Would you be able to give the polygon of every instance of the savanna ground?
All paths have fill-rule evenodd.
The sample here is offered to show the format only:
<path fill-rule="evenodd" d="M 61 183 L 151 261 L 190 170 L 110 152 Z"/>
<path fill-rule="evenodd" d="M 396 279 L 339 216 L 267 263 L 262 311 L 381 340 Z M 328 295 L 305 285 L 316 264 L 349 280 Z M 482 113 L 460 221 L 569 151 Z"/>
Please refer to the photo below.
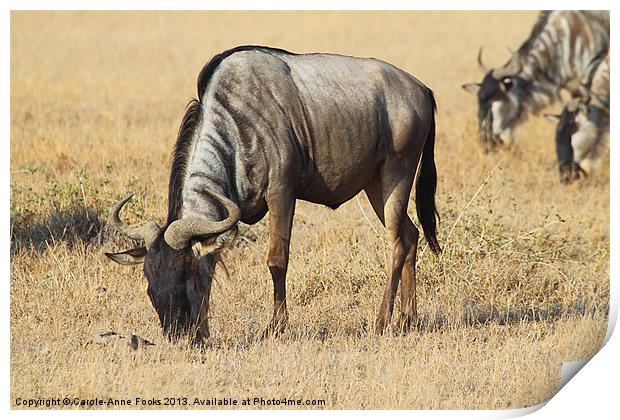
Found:
<path fill-rule="evenodd" d="M 572 186 L 560 186 L 555 163 L 552 125 L 541 117 L 531 119 L 518 133 L 515 147 L 485 156 L 477 142 L 475 99 L 459 87 L 463 83 L 482 79 L 475 60 L 479 45 L 484 44 L 486 62 L 500 66 L 508 57 L 507 46 L 514 48 L 529 34 L 536 12 L 248 13 L 30 13 L 16 12 L 11 19 L 11 399 L 64 396 L 84 398 L 246 397 L 324 399 L 326 408 L 512 408 L 537 404 L 553 396 L 563 362 L 591 355 L 599 349 L 606 330 L 609 290 L 609 160 L 595 176 Z M 125 268 L 105 259 L 103 252 L 133 245 L 103 229 L 108 208 L 128 191 L 137 194 L 123 214 L 129 222 L 165 218 L 170 154 L 186 103 L 195 93 L 195 79 L 203 64 L 215 53 L 239 44 L 273 45 L 298 52 L 321 51 L 382 58 L 415 75 L 433 89 L 438 102 L 436 156 L 439 178 L 437 201 L 442 218 L 438 237 L 445 251 L 441 257 L 431 255 L 422 239 L 418 260 L 418 301 L 421 325 L 408 335 L 375 336 L 372 327 L 385 282 L 385 233 L 363 194 L 334 211 L 304 202 L 297 203 L 288 282 L 290 326 L 280 340 L 256 341 L 272 313 L 272 284 L 265 262 L 267 222 L 241 227 L 241 238 L 226 256 L 229 278 L 220 269 L 213 287 L 209 347 L 203 350 L 164 342 L 140 267 Z M 156 343 L 152 348 L 134 351 L 128 346 L 87 344 L 94 331 L 134 332 Z"/>

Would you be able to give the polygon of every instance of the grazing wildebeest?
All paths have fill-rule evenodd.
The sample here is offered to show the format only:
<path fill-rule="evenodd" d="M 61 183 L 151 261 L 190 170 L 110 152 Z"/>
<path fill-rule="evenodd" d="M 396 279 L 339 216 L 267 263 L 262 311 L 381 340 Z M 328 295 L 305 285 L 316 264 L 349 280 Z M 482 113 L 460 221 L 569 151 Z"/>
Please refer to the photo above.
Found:
<path fill-rule="evenodd" d="M 581 93 L 565 105 L 560 115 L 545 114 L 547 118 L 556 123 L 556 149 L 560 174 L 560 182 L 567 183 L 579 179 L 581 174 L 589 175 L 597 164 L 605 147 L 607 134 L 609 133 L 610 107 L 610 57 L 608 51 L 602 60 L 596 60 L 591 73 Z"/>
<path fill-rule="evenodd" d="M 492 151 L 500 144 L 509 145 L 512 141 L 513 129 L 523 121 L 527 115 L 527 111 L 537 113 L 544 107 L 558 99 L 562 88 L 574 94 L 578 89 L 579 83 L 586 78 L 590 62 L 602 52 L 609 49 L 609 11 L 542 11 L 528 38 L 512 56 L 508 62 L 501 68 L 486 70 L 482 63 L 480 50 L 478 56 L 478 64 L 487 71 L 481 83 L 470 83 L 462 85 L 465 90 L 477 94 L 479 111 L 478 115 L 480 136 L 485 152 Z"/>
<path fill-rule="evenodd" d="M 435 192 L 437 177 L 434 159 L 435 123 L 435 103 L 432 91 L 411 75 L 383 61 L 328 54 L 294 54 L 283 50 L 257 46 L 241 46 L 216 55 L 203 69 L 198 78 L 198 99 L 190 103 L 183 119 L 174 150 L 169 184 L 167 221 L 163 227 L 152 221 L 140 227 L 130 227 L 121 222 L 118 213 L 131 196 L 118 202 L 110 211 L 109 224 L 132 238 L 144 240 L 146 246 L 106 256 L 121 264 L 144 263 L 149 296 L 158 314 L 165 334 L 174 338 L 189 330 L 198 342 L 209 335 L 207 319 L 211 281 L 219 251 L 231 244 L 236 235 L 238 221 L 251 224 L 259 221 L 269 212 L 269 245 L 267 261 L 274 285 L 274 307 L 272 319 L 262 337 L 280 334 L 288 320 L 285 283 L 289 256 L 289 244 L 296 199 L 322 204 L 335 209 L 364 189 L 375 212 L 387 230 L 390 247 L 387 283 L 376 321 L 376 332 L 382 333 L 390 321 L 397 289 L 400 281 L 402 303 L 400 325 L 405 331 L 416 318 L 415 273 L 416 251 L 419 233 L 407 213 L 409 197 L 419 161 L 420 165 L 415 198 L 418 218 L 431 249 L 437 253 Z"/>

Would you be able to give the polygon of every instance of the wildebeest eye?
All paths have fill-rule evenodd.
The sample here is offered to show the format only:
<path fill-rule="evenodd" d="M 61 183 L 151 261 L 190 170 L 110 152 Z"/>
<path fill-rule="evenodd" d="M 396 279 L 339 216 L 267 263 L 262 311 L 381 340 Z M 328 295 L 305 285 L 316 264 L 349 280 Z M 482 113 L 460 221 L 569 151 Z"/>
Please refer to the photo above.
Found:
<path fill-rule="evenodd" d="M 503 79 L 500 86 L 504 92 L 507 92 L 513 85 L 512 79 L 508 77 L 507 77 Z"/>

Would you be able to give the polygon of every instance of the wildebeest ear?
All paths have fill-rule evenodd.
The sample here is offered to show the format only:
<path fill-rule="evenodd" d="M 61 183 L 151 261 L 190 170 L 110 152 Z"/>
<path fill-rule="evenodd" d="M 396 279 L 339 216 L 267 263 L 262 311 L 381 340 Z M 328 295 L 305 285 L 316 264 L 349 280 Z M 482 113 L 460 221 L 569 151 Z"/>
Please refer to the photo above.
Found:
<path fill-rule="evenodd" d="M 235 240 L 237 236 L 238 230 L 236 225 L 228 230 L 212 238 L 203 241 L 197 242 L 192 247 L 193 251 L 196 256 L 201 256 L 206 255 L 212 253 L 219 252 L 228 247 L 232 245 Z"/>
<path fill-rule="evenodd" d="M 462 85 L 462 88 L 467 91 L 471 93 L 477 94 L 480 89 L 480 85 L 481 86 L 479 83 L 467 83 Z"/>
<path fill-rule="evenodd" d="M 552 122 L 557 123 L 560 121 L 561 116 L 559 115 L 549 114 L 545 113 L 544 115 L 546 119 L 547 119 Z"/>
<path fill-rule="evenodd" d="M 147 253 L 146 247 L 141 247 L 116 253 L 104 253 L 108 258 L 117 263 L 123 265 L 132 265 L 139 264 L 143 262 Z"/>

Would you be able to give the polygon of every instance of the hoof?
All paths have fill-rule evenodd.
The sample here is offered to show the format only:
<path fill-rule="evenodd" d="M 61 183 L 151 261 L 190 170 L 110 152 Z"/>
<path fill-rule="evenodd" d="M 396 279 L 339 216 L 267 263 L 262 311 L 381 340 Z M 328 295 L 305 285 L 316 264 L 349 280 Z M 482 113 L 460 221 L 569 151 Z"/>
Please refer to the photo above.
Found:
<path fill-rule="evenodd" d="M 375 334 L 378 335 L 383 335 L 385 331 L 387 326 L 387 322 L 386 321 L 382 319 L 378 319 L 375 324 Z"/>
<path fill-rule="evenodd" d="M 287 319 L 279 321 L 272 320 L 270 323 L 261 334 L 260 339 L 262 341 L 271 338 L 278 338 L 284 331 L 287 323 Z"/>
<path fill-rule="evenodd" d="M 417 316 L 415 315 L 407 315 L 401 314 L 399 321 L 399 330 L 401 334 L 406 334 L 410 332 L 417 324 Z"/>

